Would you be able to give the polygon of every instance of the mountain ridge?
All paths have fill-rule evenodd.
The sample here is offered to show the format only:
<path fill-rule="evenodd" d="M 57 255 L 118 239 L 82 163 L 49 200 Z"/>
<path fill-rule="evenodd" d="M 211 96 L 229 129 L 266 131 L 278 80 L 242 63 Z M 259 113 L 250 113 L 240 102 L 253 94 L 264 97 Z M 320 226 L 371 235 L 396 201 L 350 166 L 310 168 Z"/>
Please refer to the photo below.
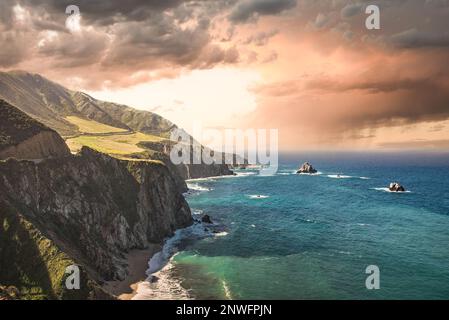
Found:
<path fill-rule="evenodd" d="M 98 100 L 83 92 L 71 90 L 38 74 L 28 72 L 20 70 L 5 72 L 0 72 L 0 97 L 37 120 L 54 129 L 62 136 L 71 136 L 80 132 L 76 126 L 64 118 L 68 116 L 78 116 L 104 124 L 124 129 L 130 129 L 144 133 L 158 133 L 167 138 L 169 133 L 176 126 L 168 120 L 152 112 L 140 110 L 124 105 Z"/>
<path fill-rule="evenodd" d="M 168 149 L 167 146 L 172 144 L 170 136 L 174 129 L 179 129 L 176 125 L 154 113 L 135 109 L 129 106 L 98 100 L 85 93 L 77 91 L 72 91 L 58 84 L 39 75 L 23 71 L 12 71 L 10 72 L 0 72 L 0 97 L 37 120 L 55 130 L 66 139 L 73 152 L 78 152 L 77 146 L 81 145 L 88 146 L 98 151 L 104 152 L 116 157 L 142 158 L 133 152 L 122 154 L 126 147 L 132 146 L 132 148 L 149 145 L 147 140 L 152 140 L 152 135 L 163 139 L 152 144 L 158 149 Z M 142 148 L 149 151 L 153 155 L 144 154 L 143 159 L 150 159 L 161 160 L 170 168 L 175 168 L 178 173 L 184 180 L 189 179 L 234 174 L 226 164 L 182 164 L 174 166 L 170 163 L 169 154 L 150 148 Z M 139 141 L 138 135 L 124 137 L 122 133 L 109 134 L 101 133 L 94 135 L 82 131 L 80 127 L 68 120 L 73 116 L 89 120 L 96 123 L 126 130 L 131 134 L 135 132 L 142 134 L 150 135 Z M 114 136 L 105 141 L 103 139 L 105 135 Z M 130 141 L 128 145 L 120 143 L 126 140 Z M 189 135 L 192 141 L 197 141 Z M 86 142 L 86 136 L 91 139 Z M 203 146 L 203 150 L 210 150 Z"/>

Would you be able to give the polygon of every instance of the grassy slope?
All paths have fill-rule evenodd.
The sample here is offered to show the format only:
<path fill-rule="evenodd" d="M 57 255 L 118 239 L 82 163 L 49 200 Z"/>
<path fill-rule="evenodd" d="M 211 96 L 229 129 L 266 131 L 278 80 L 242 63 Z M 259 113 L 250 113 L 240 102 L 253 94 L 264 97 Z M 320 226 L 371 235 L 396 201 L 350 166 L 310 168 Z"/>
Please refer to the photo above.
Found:
<path fill-rule="evenodd" d="M 50 240 L 46 237 L 16 211 L 8 207 L 6 203 L 0 203 L 0 284 L 4 286 L 13 286 L 18 289 L 20 299 L 85 299 L 93 297 L 96 284 L 88 279 L 85 273 L 81 272 L 81 290 L 67 290 L 64 285 L 66 277 L 65 271 L 67 266 L 75 264 L 73 260 L 64 253 Z"/>
<path fill-rule="evenodd" d="M 94 120 L 105 125 L 126 130 L 130 129 L 150 135 L 155 134 L 167 137 L 170 131 L 174 126 L 171 122 L 154 113 L 135 109 L 123 105 L 97 100 L 84 93 L 70 90 L 37 74 L 33 74 L 22 71 L 13 71 L 9 72 L 0 72 L 0 97 L 49 127 L 55 129 L 61 136 L 72 136 L 78 134 L 77 125 L 67 121 L 66 117 L 73 116 L 89 120 Z"/>
<path fill-rule="evenodd" d="M 76 116 L 69 116 L 64 119 L 77 126 L 79 131 L 83 133 L 89 133 L 93 134 L 98 133 L 110 133 L 127 132 L 127 130 L 126 129 L 118 128 L 104 124 L 100 123 L 96 121 L 84 119 Z"/>
<path fill-rule="evenodd" d="M 100 152 L 112 155 L 125 155 L 144 151 L 145 150 L 137 146 L 141 142 L 146 141 L 155 142 L 163 140 L 163 138 L 151 135 L 140 133 L 125 134 L 120 134 L 104 136 L 80 136 L 75 138 L 67 139 L 66 142 L 72 152 L 78 152 L 83 145 Z"/>

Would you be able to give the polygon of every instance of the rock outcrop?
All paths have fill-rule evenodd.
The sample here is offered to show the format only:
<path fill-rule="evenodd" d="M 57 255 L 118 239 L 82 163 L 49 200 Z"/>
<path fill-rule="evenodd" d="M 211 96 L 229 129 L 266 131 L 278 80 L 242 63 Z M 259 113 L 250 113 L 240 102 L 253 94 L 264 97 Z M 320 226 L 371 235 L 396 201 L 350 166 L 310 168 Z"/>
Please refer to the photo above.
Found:
<path fill-rule="evenodd" d="M 403 186 L 396 182 L 392 183 L 390 183 L 389 190 L 392 192 L 405 192 L 406 190 Z"/>
<path fill-rule="evenodd" d="M 298 169 L 297 174 L 312 174 L 317 173 L 317 171 L 310 163 L 306 162 Z"/>
<path fill-rule="evenodd" d="M 69 149 L 62 138 L 53 130 L 33 119 L 23 112 L 14 107 L 3 100 L 0 100 L 0 160 L 9 158 L 24 159 L 42 159 L 54 157 L 64 157 L 70 155 Z"/>
<path fill-rule="evenodd" d="M 201 222 L 208 224 L 212 224 L 213 223 L 209 215 L 205 214 L 207 215 L 205 215 L 201 218 Z"/>
<path fill-rule="evenodd" d="M 0 151 L 0 160 L 10 158 L 32 160 L 36 160 L 68 156 L 70 152 L 64 141 L 56 132 L 50 131 L 43 131 L 13 146 L 8 147 Z"/>
<path fill-rule="evenodd" d="M 94 151 L 88 148 L 83 148 L 79 155 L 67 157 L 63 159 L 51 159 L 36 163 L 28 161 L 19 161 L 11 159 L 0 163 L 0 210 L 4 216 L 7 213 L 25 219 L 44 237 L 51 240 L 55 247 L 76 263 L 82 265 L 91 279 L 98 281 L 117 279 L 123 279 L 127 272 L 127 266 L 123 255 L 130 250 L 146 248 L 150 243 L 160 243 L 177 229 L 189 226 L 192 222 L 190 210 L 173 176 L 165 165 L 158 161 L 129 161 L 119 160 Z M 0 276 L 0 284 L 7 286 L 17 284 L 10 280 L 4 280 L 3 267 Z M 2 249 L 0 261 L 7 261 L 13 257 Z M 55 266 L 55 270 L 48 270 L 48 274 L 63 274 L 62 266 Z M 0 238 L 2 248 L 14 239 L 13 235 L 7 239 Z M 51 292 L 50 297 L 62 297 L 47 288 L 45 292 Z M 4 217 L 0 217 L 0 226 L 5 226 Z M 61 278 L 56 280 L 59 287 Z"/>

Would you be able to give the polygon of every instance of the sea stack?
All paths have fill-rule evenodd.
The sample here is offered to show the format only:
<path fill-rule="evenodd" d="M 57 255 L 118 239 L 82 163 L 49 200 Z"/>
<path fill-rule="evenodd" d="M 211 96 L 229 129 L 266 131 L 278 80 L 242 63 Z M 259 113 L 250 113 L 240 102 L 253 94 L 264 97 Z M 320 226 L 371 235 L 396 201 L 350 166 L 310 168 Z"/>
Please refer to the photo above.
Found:
<path fill-rule="evenodd" d="M 398 183 L 396 182 L 392 183 L 390 183 L 389 190 L 392 192 L 404 192 L 406 191 L 404 187 Z"/>
<path fill-rule="evenodd" d="M 317 171 L 308 161 L 301 166 L 297 172 L 297 174 L 312 174 L 317 173 Z"/>

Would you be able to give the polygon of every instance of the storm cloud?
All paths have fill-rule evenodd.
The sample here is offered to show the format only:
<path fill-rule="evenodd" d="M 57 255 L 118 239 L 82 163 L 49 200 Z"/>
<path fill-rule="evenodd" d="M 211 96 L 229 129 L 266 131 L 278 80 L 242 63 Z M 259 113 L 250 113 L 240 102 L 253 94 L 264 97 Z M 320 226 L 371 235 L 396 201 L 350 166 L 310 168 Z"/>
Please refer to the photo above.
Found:
<path fill-rule="evenodd" d="M 192 71 L 225 67 L 251 71 L 260 75 L 261 81 L 250 91 L 258 105 L 254 114 L 239 115 L 239 120 L 252 127 L 277 127 L 287 131 L 289 137 L 305 136 L 329 142 L 344 139 L 364 140 L 376 136 L 375 132 L 364 132 L 403 123 L 418 124 L 449 119 L 449 83 L 447 61 L 449 54 L 449 0 L 375 0 L 151 0 L 97 0 L 2 0 L 0 4 L 0 68 L 4 70 L 21 69 L 42 74 L 69 87 L 94 91 L 105 89 L 118 90 L 163 79 L 173 79 Z M 379 5 L 381 15 L 381 30 L 367 30 L 365 7 L 371 4 Z M 81 18 L 71 28 L 66 26 L 66 7 L 73 4 L 80 8 Z"/>
<path fill-rule="evenodd" d="M 294 8 L 298 2 L 295 0 L 242 0 L 234 7 L 229 16 L 230 20 L 237 23 L 248 22 L 249 20 L 257 18 L 258 16 L 278 14 L 286 10 Z"/>

